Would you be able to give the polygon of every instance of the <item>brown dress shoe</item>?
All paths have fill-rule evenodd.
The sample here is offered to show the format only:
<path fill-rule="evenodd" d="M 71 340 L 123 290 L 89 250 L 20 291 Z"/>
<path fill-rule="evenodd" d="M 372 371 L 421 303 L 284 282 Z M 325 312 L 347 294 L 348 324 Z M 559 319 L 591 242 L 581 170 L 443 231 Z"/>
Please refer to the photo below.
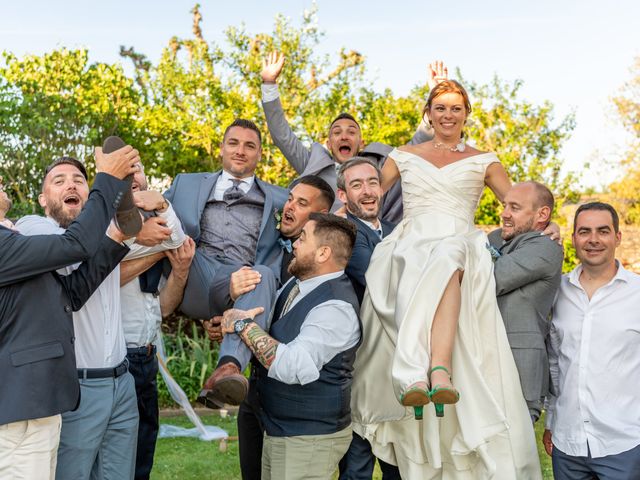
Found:
<path fill-rule="evenodd" d="M 225 404 L 237 406 L 243 401 L 247 394 L 248 390 L 248 380 L 242 375 L 238 366 L 232 362 L 221 364 L 206 381 L 203 389 L 198 396 L 197 401 L 207 407 L 215 409 L 219 408 L 223 408 Z"/>
<path fill-rule="evenodd" d="M 138 209 L 134 204 L 133 195 L 131 191 L 131 186 L 134 175 L 129 175 L 124 179 L 128 186 L 125 192 L 123 192 L 123 197 L 115 216 L 116 225 L 120 231 L 129 236 L 134 236 L 142 229 L 142 218 Z M 117 136 L 111 136 L 106 138 L 103 145 L 103 152 L 107 154 L 126 146 L 125 142 Z"/>

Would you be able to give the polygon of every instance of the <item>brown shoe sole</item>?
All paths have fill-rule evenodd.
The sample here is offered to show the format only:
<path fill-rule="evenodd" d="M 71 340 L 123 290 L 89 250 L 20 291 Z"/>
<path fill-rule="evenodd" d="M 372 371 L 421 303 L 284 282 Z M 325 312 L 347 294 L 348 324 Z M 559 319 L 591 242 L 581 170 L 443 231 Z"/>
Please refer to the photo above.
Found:
<path fill-rule="evenodd" d="M 245 377 L 238 375 L 233 375 L 221 379 L 217 381 L 212 389 L 206 395 L 208 400 L 214 403 L 228 404 L 237 406 L 244 400 L 248 392 L 248 382 Z"/>

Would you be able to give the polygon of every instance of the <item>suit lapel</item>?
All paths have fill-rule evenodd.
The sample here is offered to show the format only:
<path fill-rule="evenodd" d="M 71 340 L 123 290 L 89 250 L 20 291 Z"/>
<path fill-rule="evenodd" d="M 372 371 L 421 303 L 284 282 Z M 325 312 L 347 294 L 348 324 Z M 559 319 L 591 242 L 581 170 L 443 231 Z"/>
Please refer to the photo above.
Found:
<path fill-rule="evenodd" d="M 367 237 L 368 242 L 375 245 L 379 243 L 380 239 L 376 233 L 367 225 L 358 218 L 348 212 L 347 216 L 356 226 L 358 230 L 362 232 L 363 236 L 364 234 L 366 239 Z"/>
<path fill-rule="evenodd" d="M 217 172 L 213 173 L 206 176 L 200 181 L 197 204 L 196 206 L 198 210 L 196 218 L 202 218 L 203 211 L 214 187 L 217 180 L 221 174 L 221 170 Z"/>
<path fill-rule="evenodd" d="M 255 181 L 258 187 L 261 189 L 265 196 L 265 200 L 260 230 L 259 237 L 261 237 L 264 230 L 270 217 L 273 213 L 273 199 L 270 191 L 264 182 L 263 182 L 256 177 Z"/>

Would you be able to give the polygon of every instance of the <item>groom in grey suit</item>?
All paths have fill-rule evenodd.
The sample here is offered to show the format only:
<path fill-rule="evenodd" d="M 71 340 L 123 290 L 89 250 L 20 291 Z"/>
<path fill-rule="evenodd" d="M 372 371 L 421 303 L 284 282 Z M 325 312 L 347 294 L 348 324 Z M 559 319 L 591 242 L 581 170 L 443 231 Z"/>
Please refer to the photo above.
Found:
<path fill-rule="evenodd" d="M 545 342 L 549 329 L 549 316 L 556 292 L 560 284 L 563 255 L 562 247 L 542 233 L 548 225 L 554 206 L 553 195 L 546 186 L 536 182 L 524 182 L 513 186 L 505 197 L 502 216 L 503 227 L 489 234 L 489 241 L 496 250 L 494 269 L 498 303 L 519 374 L 522 389 L 533 423 L 539 418 L 544 397 L 547 393 L 549 384 L 549 366 Z"/>
<path fill-rule="evenodd" d="M 249 120 L 237 119 L 226 129 L 221 146 L 222 170 L 212 173 L 178 174 L 166 195 L 183 224 L 184 231 L 196 241 L 197 248 L 191 267 L 180 310 L 188 316 L 207 320 L 234 306 L 230 296 L 230 275 L 243 266 L 250 266 L 261 274 L 261 282 L 254 290 L 236 299 L 235 308 L 259 305 L 264 306 L 267 313 L 257 316 L 255 320 L 265 328 L 268 313 L 280 281 L 280 267 L 283 251 L 278 241 L 280 233 L 276 228 L 276 213 L 282 210 L 288 194 L 286 189 L 263 182 L 255 176 L 255 169 L 261 157 L 261 134 L 255 124 Z M 239 404 L 245 397 L 248 387 L 247 379 L 241 374 L 251 358 L 251 352 L 236 336 L 226 336 L 220 348 L 218 368 L 207 381 L 198 401 L 217 408 L 224 403 Z"/>
<path fill-rule="evenodd" d="M 337 171 L 341 164 L 356 155 L 370 157 L 380 168 L 393 147 L 376 142 L 365 145 L 362 138 L 360 126 L 354 117 L 347 113 L 340 114 L 332 122 L 329 127 L 326 146 L 314 141 L 309 148 L 301 142 L 291 128 L 285 116 L 276 82 L 284 66 L 284 57 L 274 52 L 267 57 L 261 74 L 263 82 L 262 89 L 262 102 L 268 127 L 273 141 L 299 176 L 317 175 L 324 179 L 337 193 Z M 399 180 L 389 190 L 384 196 L 381 209 L 381 219 L 397 224 L 402 218 L 402 192 Z M 423 120 L 409 143 L 414 144 L 426 142 L 433 137 L 430 127 Z M 439 74 L 431 67 L 430 88 L 436 85 L 439 80 L 446 79 L 446 68 Z M 342 206 L 342 202 L 336 197 L 332 211 L 336 210 Z"/>

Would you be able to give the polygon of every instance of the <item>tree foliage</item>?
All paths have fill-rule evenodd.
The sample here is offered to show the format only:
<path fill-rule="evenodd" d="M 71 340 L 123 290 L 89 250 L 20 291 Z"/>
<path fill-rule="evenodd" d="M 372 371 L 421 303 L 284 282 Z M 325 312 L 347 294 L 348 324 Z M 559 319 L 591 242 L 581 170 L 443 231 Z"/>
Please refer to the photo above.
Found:
<path fill-rule="evenodd" d="M 613 98 L 619 118 L 631 135 L 631 143 L 622 160 L 625 170 L 621 179 L 611 184 L 609 194 L 611 203 L 615 206 L 624 222 L 630 224 L 640 224 L 640 56 L 638 56 L 631 70 L 632 78 L 624 84 L 619 94 Z"/>
<path fill-rule="evenodd" d="M 60 49 L 41 56 L 29 55 L 20 59 L 7 52 L 3 53 L 4 66 L 0 67 L 0 156 L 2 166 L 1 173 L 10 192 L 19 205 L 29 205 L 37 197 L 44 167 L 57 157 L 65 154 L 87 160 L 95 145 L 99 145 L 103 138 L 117 131 L 130 136 L 139 107 L 139 94 L 130 78 L 126 76 L 120 66 L 100 63 L 89 64 L 87 51 Z"/>
<path fill-rule="evenodd" d="M 286 55 L 286 65 L 279 79 L 282 105 L 294 131 L 306 142 L 325 140 L 330 120 L 343 111 L 359 117 L 365 140 L 397 145 L 408 142 L 420 121 L 428 88 L 419 84 L 408 96 L 396 96 L 390 90 L 374 91 L 367 76 L 366 59 L 359 53 L 345 48 L 333 56 L 316 53 L 323 36 L 317 25 L 316 6 L 305 12 L 299 25 L 278 14 L 270 33 L 250 33 L 243 26 L 227 28 L 222 46 L 209 42 L 203 37 L 200 6 L 192 8 L 192 37 L 170 39 L 156 64 L 132 47 L 121 47 L 120 55 L 134 65 L 133 78 L 125 76 L 121 65 L 89 64 L 87 50 L 56 50 L 42 56 L 28 56 L 21 59 L 4 52 L 5 67 L 0 68 L 0 156 L 3 176 L 19 203 L 35 199 L 44 165 L 63 153 L 87 160 L 93 147 L 109 134 L 118 134 L 140 150 L 148 174 L 157 178 L 172 177 L 181 172 L 208 171 L 219 168 L 219 149 L 224 129 L 236 116 L 255 120 L 265 136 L 263 159 L 258 174 L 267 181 L 286 185 L 295 174 L 269 139 L 261 104 L 260 73 L 265 55 L 274 49 Z M 479 148 L 496 151 L 515 182 L 531 178 L 543 181 L 561 196 L 567 195 L 572 177 L 560 178 L 560 148 L 574 126 L 572 115 L 553 126 L 553 110 L 551 104 L 534 105 L 518 97 L 521 82 L 503 82 L 496 77 L 489 86 L 465 82 L 473 99 L 473 115 L 467 133 Z M 497 223 L 497 202 L 490 193 L 483 198 L 477 219 L 483 223 Z"/>

